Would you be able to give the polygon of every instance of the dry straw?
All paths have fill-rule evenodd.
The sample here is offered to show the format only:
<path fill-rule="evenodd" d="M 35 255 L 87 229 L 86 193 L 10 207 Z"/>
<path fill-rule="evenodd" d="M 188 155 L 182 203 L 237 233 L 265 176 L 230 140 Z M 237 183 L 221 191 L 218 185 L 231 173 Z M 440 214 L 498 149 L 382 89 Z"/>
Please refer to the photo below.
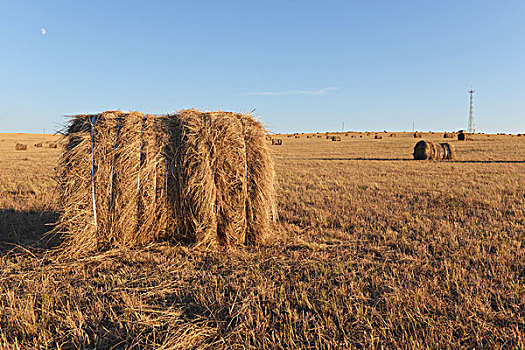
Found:
<path fill-rule="evenodd" d="M 419 160 L 451 160 L 455 159 L 456 155 L 455 149 L 453 145 L 448 143 L 441 143 L 437 144 L 429 141 L 421 140 L 415 145 L 414 150 L 414 159 Z"/>
<path fill-rule="evenodd" d="M 66 253 L 75 255 L 95 250 L 118 246 L 128 247 L 145 244 L 162 239 L 190 245 L 255 245 L 263 241 L 275 212 L 274 195 L 274 169 L 264 128 L 252 116 L 227 112 L 202 112 L 195 110 L 184 110 L 172 115 L 164 116 L 144 115 L 140 113 L 106 112 L 96 115 L 73 116 L 66 130 L 65 147 L 60 166 L 60 182 L 62 211 L 57 231 L 64 233 L 66 238 L 62 246 Z"/>

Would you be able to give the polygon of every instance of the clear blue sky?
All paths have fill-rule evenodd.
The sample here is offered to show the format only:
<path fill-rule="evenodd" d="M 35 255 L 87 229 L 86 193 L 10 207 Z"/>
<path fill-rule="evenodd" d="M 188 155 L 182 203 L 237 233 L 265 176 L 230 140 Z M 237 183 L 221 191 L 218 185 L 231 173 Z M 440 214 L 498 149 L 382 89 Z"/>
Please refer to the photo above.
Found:
<path fill-rule="evenodd" d="M 244 111 L 256 110 L 255 114 L 274 132 L 338 130 L 343 122 L 348 130 L 411 130 L 413 120 L 419 130 L 454 130 L 468 127 L 468 88 L 475 88 L 475 109 L 477 129 L 484 132 L 525 132 L 525 1 L 444 0 L 380 1 L 249 1 L 46 1 L 0 0 L 0 132 L 39 132 L 58 129 L 66 115 L 116 109 L 163 113 L 190 107 Z"/>

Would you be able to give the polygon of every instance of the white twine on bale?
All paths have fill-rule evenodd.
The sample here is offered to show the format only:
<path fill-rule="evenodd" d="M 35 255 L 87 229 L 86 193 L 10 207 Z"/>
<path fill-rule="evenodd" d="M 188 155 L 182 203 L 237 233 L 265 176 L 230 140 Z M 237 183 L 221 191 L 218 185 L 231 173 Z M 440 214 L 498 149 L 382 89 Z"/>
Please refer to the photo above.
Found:
<path fill-rule="evenodd" d="M 91 119 L 90 126 L 91 126 L 90 130 L 91 140 L 91 165 L 92 197 L 92 202 L 94 219 L 95 229 L 96 231 L 98 226 L 97 221 L 96 201 L 95 192 L 95 184 L 94 175 L 95 171 L 94 166 L 94 155 L 95 135 L 95 131 L 94 129 L 96 121 L 96 115 L 94 115 Z"/>
<path fill-rule="evenodd" d="M 245 176 L 245 189 L 244 187 L 245 193 L 245 197 L 244 199 L 245 203 L 244 207 L 245 213 L 245 217 L 246 217 L 244 225 L 245 225 L 245 229 L 246 231 L 248 214 L 247 212 L 248 192 L 248 176 L 247 155 L 246 138 L 245 127 L 244 123 L 241 118 L 240 120 L 242 127 L 243 136 L 244 148 L 244 156 Z"/>
<path fill-rule="evenodd" d="M 140 183 L 141 177 L 140 179 L 141 171 L 142 160 L 143 150 L 143 136 L 145 125 L 146 117 L 143 117 L 142 122 L 141 134 L 140 141 L 139 160 L 138 165 L 138 172 L 137 193 L 137 216 L 140 212 Z"/>
<path fill-rule="evenodd" d="M 243 134 L 244 150 L 244 159 L 245 171 L 245 175 L 246 185 L 248 185 L 248 178 L 247 159 L 247 155 L 246 138 L 244 122 L 243 124 L 241 121 Z"/>
<path fill-rule="evenodd" d="M 165 161 L 165 198 L 166 204 L 168 201 L 168 161 L 166 156 L 166 154 L 164 159 Z"/>
<path fill-rule="evenodd" d="M 109 200 L 109 209 L 112 210 L 113 208 L 113 189 L 114 169 L 114 163 L 116 155 L 116 148 L 118 140 L 120 130 L 122 121 L 123 119 L 121 116 L 118 121 L 118 123 L 116 133 L 113 150 L 111 165 L 110 181 Z"/>
<path fill-rule="evenodd" d="M 157 152 L 157 119 L 158 118 L 154 117 L 154 137 L 155 157 L 154 162 L 155 160 L 154 179 L 154 201 L 156 204 L 157 200 Z"/>

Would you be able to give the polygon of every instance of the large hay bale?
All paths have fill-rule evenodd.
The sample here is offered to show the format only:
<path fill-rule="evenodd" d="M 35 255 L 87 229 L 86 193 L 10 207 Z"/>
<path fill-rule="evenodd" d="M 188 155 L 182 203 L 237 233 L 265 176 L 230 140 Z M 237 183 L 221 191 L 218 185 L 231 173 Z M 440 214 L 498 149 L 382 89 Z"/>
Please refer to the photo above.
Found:
<path fill-rule="evenodd" d="M 282 139 L 272 139 L 271 142 L 272 145 L 282 145 Z"/>
<path fill-rule="evenodd" d="M 415 145 L 413 154 L 415 160 L 454 160 L 456 155 L 454 145 L 447 143 L 442 143 L 436 144 L 432 142 L 421 140 Z"/>
<path fill-rule="evenodd" d="M 337 136 L 332 136 L 331 139 L 333 141 L 341 141 L 341 137 Z"/>
<path fill-rule="evenodd" d="M 413 135 L 414 138 L 422 138 L 422 133 L 418 132 L 415 132 Z"/>
<path fill-rule="evenodd" d="M 27 150 L 27 144 L 16 143 L 15 148 L 15 150 L 19 151 L 23 150 Z"/>
<path fill-rule="evenodd" d="M 382 139 L 382 135 L 376 134 L 375 133 L 374 139 Z"/>
<path fill-rule="evenodd" d="M 66 132 L 66 145 L 61 161 L 61 200 L 63 209 L 57 230 L 65 233 L 64 252 L 76 254 L 117 246 L 130 247 L 164 239 L 191 245 L 219 245 L 228 246 L 245 244 L 254 245 L 262 242 L 269 230 L 270 222 L 275 211 L 273 182 L 274 178 L 273 164 L 264 128 L 252 116 L 227 112 L 202 112 L 195 110 L 184 110 L 172 115 L 162 116 L 144 115 L 140 113 L 106 112 L 96 115 L 75 116 L 71 121 Z"/>
<path fill-rule="evenodd" d="M 445 132 L 443 136 L 443 138 L 453 138 L 456 136 L 452 133 L 447 133 Z"/>

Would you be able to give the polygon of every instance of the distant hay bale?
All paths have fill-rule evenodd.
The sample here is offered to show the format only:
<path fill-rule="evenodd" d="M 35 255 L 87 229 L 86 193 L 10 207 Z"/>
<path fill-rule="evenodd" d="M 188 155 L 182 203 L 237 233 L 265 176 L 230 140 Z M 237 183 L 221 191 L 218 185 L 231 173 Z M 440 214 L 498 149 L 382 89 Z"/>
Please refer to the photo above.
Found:
<path fill-rule="evenodd" d="M 460 132 L 459 134 L 458 132 L 458 140 L 461 141 L 469 141 L 473 140 L 472 136 L 471 135 L 464 132 Z"/>
<path fill-rule="evenodd" d="M 50 143 L 49 146 L 49 148 L 57 148 L 57 144 L 55 143 Z"/>
<path fill-rule="evenodd" d="M 298 135 L 293 136 L 297 139 L 301 137 Z"/>
<path fill-rule="evenodd" d="M 282 139 L 272 139 L 271 142 L 272 145 L 282 145 Z"/>
<path fill-rule="evenodd" d="M 334 141 L 341 141 L 341 137 L 337 136 L 332 136 L 331 140 Z"/>
<path fill-rule="evenodd" d="M 309 139 L 313 137 L 313 135 L 307 135 L 306 138 Z"/>
<path fill-rule="evenodd" d="M 432 142 L 421 140 L 415 145 L 413 155 L 415 160 L 451 160 L 455 159 L 456 155 L 454 145 L 447 143 L 442 143 L 436 144 Z"/>
<path fill-rule="evenodd" d="M 445 132 L 443 136 L 443 138 L 454 138 L 455 136 L 455 135 L 451 133 L 447 133 Z"/>
<path fill-rule="evenodd" d="M 382 135 L 376 134 L 375 133 L 374 139 L 382 139 Z"/>
<path fill-rule="evenodd" d="M 38 143 L 34 144 L 35 149 L 36 148 L 40 148 L 43 147 L 43 144 L 41 143 Z"/>
<path fill-rule="evenodd" d="M 355 135 L 351 135 L 351 138 L 355 138 L 356 136 Z"/>
<path fill-rule="evenodd" d="M 168 240 L 184 244 L 211 246 L 256 245 L 262 242 L 269 231 L 270 222 L 275 215 L 273 162 L 264 128 L 250 115 L 218 111 L 205 113 L 195 110 L 184 110 L 172 115 L 161 116 L 145 115 L 140 113 L 106 112 L 96 115 L 74 116 L 66 129 L 65 146 L 60 165 L 60 199 L 62 210 L 56 231 L 65 233 L 65 240 L 62 246 L 64 253 L 75 255 L 116 246 L 129 247 L 146 244 L 159 240 Z"/>
<path fill-rule="evenodd" d="M 327 134 L 326 137 L 326 139 L 330 139 L 333 137 Z"/>
<path fill-rule="evenodd" d="M 16 143 L 15 148 L 15 150 L 19 151 L 23 150 L 27 150 L 27 144 Z"/>
<path fill-rule="evenodd" d="M 415 132 L 413 135 L 414 138 L 422 138 L 422 133 L 418 132 Z"/>
<path fill-rule="evenodd" d="M 394 133 L 392 133 L 388 136 L 391 137 L 396 137 L 396 134 Z"/>

